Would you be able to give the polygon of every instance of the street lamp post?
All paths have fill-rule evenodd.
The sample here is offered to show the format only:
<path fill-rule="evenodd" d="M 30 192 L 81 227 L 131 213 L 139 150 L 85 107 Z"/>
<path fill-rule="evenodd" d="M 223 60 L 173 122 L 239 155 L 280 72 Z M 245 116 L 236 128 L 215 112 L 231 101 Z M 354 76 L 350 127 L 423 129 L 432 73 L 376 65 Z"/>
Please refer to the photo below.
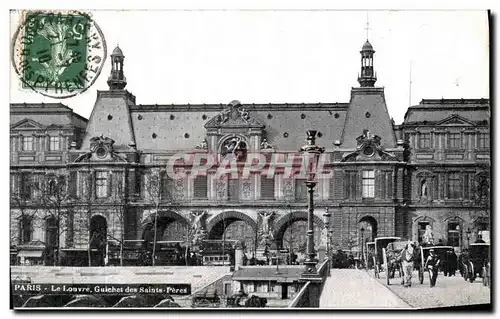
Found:
<path fill-rule="evenodd" d="M 469 248 L 469 247 L 471 232 L 470 228 L 467 228 L 466 234 L 467 238 L 467 248 Z"/>
<path fill-rule="evenodd" d="M 305 182 L 307 189 L 308 187 L 309 200 L 308 204 L 307 233 L 307 257 L 304 263 L 305 267 L 303 277 L 317 277 L 317 271 L 315 266 L 316 264 L 314 246 L 314 229 L 313 225 L 314 211 L 314 188 L 316 184 L 315 178 L 316 174 L 316 168 L 319 157 L 324 151 L 324 148 L 316 145 L 315 142 L 317 131 L 315 130 L 309 130 L 306 132 L 307 136 L 307 144 L 300 148 L 300 151 L 307 166 L 308 179 Z"/>
<path fill-rule="evenodd" d="M 329 213 L 329 209 L 327 206 L 323 215 L 326 234 L 326 250 L 325 259 L 328 258 L 330 258 L 330 234 L 329 230 L 331 213 Z M 330 260 L 329 263 L 330 265 Z"/>
<path fill-rule="evenodd" d="M 365 231 L 364 227 L 361 227 L 360 231 L 361 233 L 361 264 L 364 266 L 365 259 L 364 254 L 364 231 Z"/>

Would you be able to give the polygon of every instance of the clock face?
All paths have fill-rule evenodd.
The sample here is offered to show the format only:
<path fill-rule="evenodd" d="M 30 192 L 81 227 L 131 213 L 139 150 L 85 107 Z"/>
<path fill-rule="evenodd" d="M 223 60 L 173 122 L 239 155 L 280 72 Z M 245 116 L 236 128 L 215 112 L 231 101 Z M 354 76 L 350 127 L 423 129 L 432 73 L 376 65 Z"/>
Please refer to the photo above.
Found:
<path fill-rule="evenodd" d="M 367 156 L 373 156 L 375 152 L 374 148 L 371 146 L 366 146 L 363 151 L 364 155 Z"/>
<path fill-rule="evenodd" d="M 104 147 L 101 146 L 96 149 L 96 153 L 97 157 L 102 158 L 104 158 L 107 154 L 107 149 Z"/>

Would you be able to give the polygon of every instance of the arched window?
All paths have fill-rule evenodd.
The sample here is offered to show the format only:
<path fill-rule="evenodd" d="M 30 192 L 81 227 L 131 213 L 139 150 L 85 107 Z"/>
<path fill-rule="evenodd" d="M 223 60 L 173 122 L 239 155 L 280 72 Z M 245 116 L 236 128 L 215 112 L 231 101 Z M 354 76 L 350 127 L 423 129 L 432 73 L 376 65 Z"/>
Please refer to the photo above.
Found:
<path fill-rule="evenodd" d="M 45 241 L 47 246 L 56 246 L 57 244 L 57 240 L 58 232 L 56 218 L 52 217 L 51 217 L 46 220 L 46 236 Z"/>
<path fill-rule="evenodd" d="M 431 222 L 427 220 L 421 220 L 423 221 L 419 221 L 417 225 L 417 239 L 419 243 L 422 243 L 423 239 L 423 236 L 426 230 L 427 226 L 431 225 Z"/>
<path fill-rule="evenodd" d="M 56 180 L 53 179 L 49 181 L 48 186 L 48 192 L 50 196 L 52 196 L 56 195 L 57 191 L 57 184 Z"/>
<path fill-rule="evenodd" d="M 449 247 L 450 246 L 456 247 L 460 246 L 460 226 L 458 221 L 451 221 L 453 222 L 448 222 L 447 238 Z"/>

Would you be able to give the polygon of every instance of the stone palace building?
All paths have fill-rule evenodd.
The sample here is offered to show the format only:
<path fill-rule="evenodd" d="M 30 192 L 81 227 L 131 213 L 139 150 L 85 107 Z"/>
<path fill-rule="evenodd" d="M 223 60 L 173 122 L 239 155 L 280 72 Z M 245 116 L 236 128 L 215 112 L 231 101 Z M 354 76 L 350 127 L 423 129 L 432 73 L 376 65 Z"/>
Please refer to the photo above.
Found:
<path fill-rule="evenodd" d="M 315 194 L 316 243 L 324 244 L 324 212 L 330 211 L 330 242 L 332 248 L 359 251 L 362 241 L 367 242 L 378 236 L 396 236 L 419 242 L 427 225 L 431 225 L 436 240 L 460 249 L 484 233 L 485 240 L 490 228 L 489 186 L 490 182 L 490 103 L 488 99 L 423 99 L 420 104 L 409 107 L 401 125 L 395 124 L 388 112 L 383 87 L 377 87 L 373 47 L 367 40 L 361 51 L 361 68 L 358 79 L 360 86 L 352 88 L 350 101 L 336 103 L 256 104 L 233 101 L 228 104 L 178 105 L 163 104 L 137 105 L 135 96 L 125 89 L 124 55 L 118 46 L 111 55 L 112 70 L 108 80 L 109 89 L 97 92 L 97 98 L 89 119 L 83 118 L 61 103 L 40 104 L 14 103 L 10 105 L 11 258 L 19 262 L 41 255 L 42 249 L 59 247 L 62 254 L 86 254 L 89 241 L 106 255 L 108 241 L 170 241 L 177 240 L 189 242 L 194 238 L 243 240 L 249 253 L 262 249 L 269 239 L 280 247 L 299 249 L 306 239 L 307 195 L 303 175 L 285 176 L 283 169 L 276 169 L 270 179 L 256 171 L 244 178 L 239 173 L 216 176 L 217 163 L 204 174 L 192 174 L 190 164 L 181 165 L 186 173 L 181 179 L 174 179 L 166 172 L 169 159 L 179 153 L 206 154 L 222 159 L 237 146 L 240 152 L 261 153 L 267 160 L 280 153 L 285 158 L 305 144 L 306 130 L 313 128 L 318 131 L 316 143 L 325 148 L 326 159 L 325 167 L 332 172 L 331 178 L 319 180 Z M 294 171 L 297 164 L 288 161 Z"/>

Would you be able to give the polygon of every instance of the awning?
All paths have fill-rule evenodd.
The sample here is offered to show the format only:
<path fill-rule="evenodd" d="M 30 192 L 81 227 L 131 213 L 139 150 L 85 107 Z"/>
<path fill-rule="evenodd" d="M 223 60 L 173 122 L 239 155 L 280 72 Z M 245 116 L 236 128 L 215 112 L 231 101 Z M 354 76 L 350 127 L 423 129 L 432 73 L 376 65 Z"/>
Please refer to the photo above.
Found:
<path fill-rule="evenodd" d="M 21 250 L 17 255 L 17 257 L 26 257 L 37 258 L 41 258 L 43 253 L 43 251 L 41 250 Z"/>

